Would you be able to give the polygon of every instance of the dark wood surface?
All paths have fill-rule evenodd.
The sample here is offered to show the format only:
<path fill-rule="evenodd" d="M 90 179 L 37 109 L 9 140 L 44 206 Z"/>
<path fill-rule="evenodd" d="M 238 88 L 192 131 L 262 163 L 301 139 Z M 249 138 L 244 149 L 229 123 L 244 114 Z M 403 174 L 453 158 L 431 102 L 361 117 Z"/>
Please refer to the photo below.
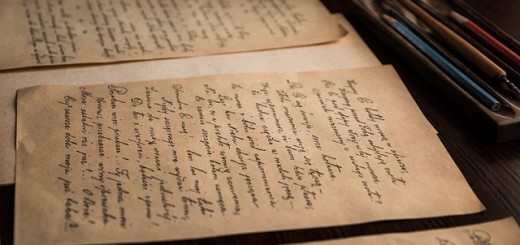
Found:
<path fill-rule="evenodd" d="M 480 137 L 480 133 L 471 126 L 471 122 L 461 116 L 438 94 L 424 81 L 424 74 L 418 74 L 399 58 L 398 53 L 388 48 L 362 23 L 355 19 L 349 18 L 350 21 L 381 61 L 386 64 L 393 64 L 401 76 L 405 84 L 423 112 L 439 133 L 439 137 L 477 195 L 486 207 L 486 211 L 478 214 L 425 219 L 376 222 L 366 224 L 314 229 L 297 230 L 278 232 L 260 233 L 195 240 L 172 242 L 170 244 L 271 244 L 288 243 L 321 240 L 391 232 L 401 232 L 458 226 L 494 220 L 512 216 L 520 223 L 520 141 L 498 144 L 487 142 Z M 517 39 L 520 39 L 520 0 L 465 0 L 469 5 Z M 0 225 L 1 245 L 12 244 L 14 204 L 14 186 L 0 187 Z M 345 5 L 346 0 L 322 0 L 332 12 L 346 12 Z"/>

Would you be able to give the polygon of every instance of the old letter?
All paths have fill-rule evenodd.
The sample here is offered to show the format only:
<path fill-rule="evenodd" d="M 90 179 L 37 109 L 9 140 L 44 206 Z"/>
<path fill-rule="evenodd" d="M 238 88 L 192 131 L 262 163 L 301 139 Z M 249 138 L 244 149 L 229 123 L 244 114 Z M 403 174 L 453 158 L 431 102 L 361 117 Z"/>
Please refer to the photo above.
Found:
<path fill-rule="evenodd" d="M 395 233 L 380 235 L 365 236 L 361 237 L 346 239 L 340 239 L 328 241 L 305 243 L 305 245 L 375 245 L 379 244 L 383 245 L 411 245 L 415 244 L 432 245 L 489 245 L 493 244 L 510 245 L 515 245 L 520 244 L 520 228 L 513 218 L 508 218 L 500 220 L 472 225 L 458 227 L 416 232 L 402 233 Z"/>
<path fill-rule="evenodd" d="M 18 95 L 15 239 L 18 244 L 78 242 L 83 243 L 97 243 L 179 239 L 251 232 L 358 223 L 377 220 L 427 217 L 481 212 L 483 208 L 391 67 L 386 66 L 353 70 L 333 70 L 321 72 L 227 75 L 120 84 L 81 86 L 40 86 L 21 90 Z"/>
<path fill-rule="evenodd" d="M 93 66 L 81 66 L 55 67 L 46 69 L 0 72 L 0 126 L 0 170 L 0 185 L 14 184 L 15 148 L 15 103 L 16 90 L 27 87 L 48 84 L 56 84 L 83 85 L 99 83 L 114 83 L 183 77 L 233 73 L 258 72 L 278 72 L 349 68 L 381 65 L 377 59 L 348 22 L 343 18 L 339 21 L 349 33 L 335 42 L 317 45 L 270 50 L 183 58 L 117 63 Z"/>
<path fill-rule="evenodd" d="M 345 34 L 319 0 L 273 0 L 269 1 L 253 0 L 218 1 L 198 0 L 73 0 L 66 1 L 50 0 L 19 0 L 17 1 L 1 1 L 0 6 L 0 50 L 3 56 L 0 62 L 0 70 L 25 67 L 90 63 L 97 63 L 179 57 L 268 49 L 313 44 L 333 41 Z"/>

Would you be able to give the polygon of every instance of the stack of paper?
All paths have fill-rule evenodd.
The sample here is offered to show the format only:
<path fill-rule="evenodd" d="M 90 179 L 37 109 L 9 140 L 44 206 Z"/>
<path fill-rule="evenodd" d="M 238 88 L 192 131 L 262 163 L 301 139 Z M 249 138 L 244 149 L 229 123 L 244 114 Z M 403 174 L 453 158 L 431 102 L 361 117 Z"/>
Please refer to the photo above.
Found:
<path fill-rule="evenodd" d="M 15 224 L 15 243 L 20 244 L 111 243 L 183 239 L 253 232 L 329 226 L 393 219 L 403 219 L 475 213 L 484 209 L 438 139 L 435 131 L 423 116 L 392 67 L 381 65 L 346 20 L 332 16 L 317 0 L 231 1 L 102 1 L 98 0 L 74 1 L 34 0 L 0 4 L 1 31 L 10 31 L 10 37 L 1 40 L 2 53 L 0 83 L 2 138 L 0 145 L 1 184 L 16 183 Z"/>

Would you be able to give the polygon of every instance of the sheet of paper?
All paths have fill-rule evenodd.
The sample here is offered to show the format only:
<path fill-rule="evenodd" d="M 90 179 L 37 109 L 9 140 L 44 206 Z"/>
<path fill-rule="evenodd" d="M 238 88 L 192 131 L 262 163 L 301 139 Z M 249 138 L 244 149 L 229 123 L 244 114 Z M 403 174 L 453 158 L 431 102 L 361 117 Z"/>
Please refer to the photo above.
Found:
<path fill-rule="evenodd" d="M 0 70 L 24 67 L 111 62 L 193 56 L 244 51 L 269 49 L 314 44 L 333 41 L 344 35 L 344 31 L 335 23 L 331 15 L 319 0 L 273 0 L 269 1 L 255 0 L 214 1 L 206 0 L 72 0 L 65 1 L 46 0 L 19 0 L 15 1 L 0 1 L 0 52 L 2 56 L 0 63 Z"/>
<path fill-rule="evenodd" d="M 351 25 L 340 15 L 335 15 L 337 20 L 349 33 L 337 42 L 312 46 L 263 51 L 174 59 L 112 64 L 97 66 L 56 68 L 52 69 L 0 72 L 0 131 L 0 185 L 14 184 L 15 140 L 15 101 L 16 89 L 44 84 L 75 84 L 114 83 L 145 80 L 230 73 L 299 71 L 325 69 L 360 67 L 380 65 L 380 63 L 359 36 Z"/>
<path fill-rule="evenodd" d="M 520 244 L 520 228 L 513 217 L 501 220 L 465 226 L 416 232 L 402 233 L 393 233 L 381 235 L 366 236 L 347 239 L 339 239 L 328 241 L 304 243 L 306 245 L 376 245 L 380 244 L 389 245 L 413 245 L 417 244 L 428 245 L 489 245 L 493 244 L 510 245 Z"/>
<path fill-rule="evenodd" d="M 380 66 L 353 70 L 333 70 L 312 72 L 222 75 L 132 83 L 83 86 L 41 86 L 24 89 L 18 92 L 15 221 L 15 240 L 17 244 L 103 243 L 179 239 L 241 233 L 351 224 L 378 220 L 414 218 L 473 213 L 485 209 L 479 201 L 421 113 L 391 66 Z"/>

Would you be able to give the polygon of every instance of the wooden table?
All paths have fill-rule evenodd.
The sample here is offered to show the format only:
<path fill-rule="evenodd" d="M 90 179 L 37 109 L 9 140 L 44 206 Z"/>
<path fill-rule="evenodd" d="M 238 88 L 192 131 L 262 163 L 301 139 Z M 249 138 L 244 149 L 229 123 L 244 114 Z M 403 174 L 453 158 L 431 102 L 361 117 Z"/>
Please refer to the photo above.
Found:
<path fill-rule="evenodd" d="M 412 220 L 375 222 L 367 224 L 342 226 L 326 228 L 287 231 L 281 232 L 260 233 L 195 240 L 172 242 L 167 244 L 272 244 L 298 242 L 339 238 L 380 233 L 414 231 L 472 224 L 512 216 L 520 223 L 520 141 L 501 144 L 492 144 L 479 137 L 479 132 L 475 129 L 446 102 L 426 83 L 421 83 L 422 75 L 415 72 L 399 58 L 398 54 L 387 47 L 362 23 L 355 19 L 349 18 L 353 25 L 382 62 L 386 64 L 393 64 L 400 74 L 405 84 L 423 112 L 439 133 L 440 138 L 473 189 L 476 194 L 487 208 L 485 212 L 472 215 Z M 466 0 L 467 3 L 509 33 L 516 39 L 520 41 L 520 0 L 500 0 L 496 1 L 482 0 Z M 13 243 L 14 192 L 14 186 L 0 187 L 0 225 L 1 245 Z M 346 12 L 345 5 L 346 0 L 322 0 L 332 12 Z"/>

